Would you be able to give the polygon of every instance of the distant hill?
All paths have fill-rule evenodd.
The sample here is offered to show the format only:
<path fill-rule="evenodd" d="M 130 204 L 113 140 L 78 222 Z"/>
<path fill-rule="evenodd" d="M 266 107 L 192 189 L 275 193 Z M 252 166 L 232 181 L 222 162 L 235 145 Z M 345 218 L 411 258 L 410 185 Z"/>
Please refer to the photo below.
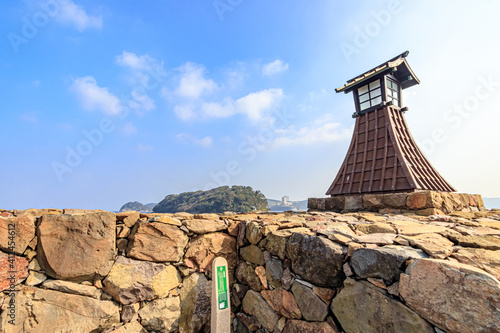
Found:
<path fill-rule="evenodd" d="M 260 211 L 266 211 L 268 210 L 266 197 L 259 191 L 254 191 L 250 186 L 223 186 L 206 191 L 187 192 L 179 194 L 167 196 L 153 208 L 153 212 L 164 213 L 186 212 L 193 213 L 221 213 L 225 211 L 241 212 Z"/>
<path fill-rule="evenodd" d="M 500 209 L 500 198 L 483 198 L 483 203 L 484 201 L 485 206 L 487 209 L 491 209 L 495 208 Z"/>
<path fill-rule="evenodd" d="M 149 205 L 151 204 L 145 205 L 137 201 L 133 201 L 135 202 L 129 202 L 125 204 L 120 208 L 120 212 L 127 211 L 135 211 L 144 212 L 151 211 L 154 206 L 152 207 Z"/>
<path fill-rule="evenodd" d="M 280 200 L 271 199 L 267 199 L 270 211 L 274 212 L 291 211 L 289 210 L 298 211 L 306 211 L 307 209 L 307 200 L 297 201 L 290 201 L 285 204 Z"/>

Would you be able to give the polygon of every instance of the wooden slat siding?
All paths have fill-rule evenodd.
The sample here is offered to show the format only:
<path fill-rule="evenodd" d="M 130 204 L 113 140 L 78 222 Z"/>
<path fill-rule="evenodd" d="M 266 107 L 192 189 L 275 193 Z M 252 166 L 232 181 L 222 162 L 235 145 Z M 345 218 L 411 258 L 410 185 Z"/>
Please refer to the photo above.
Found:
<path fill-rule="evenodd" d="M 365 134 L 364 149 L 362 166 L 360 182 L 359 181 L 358 192 L 361 193 L 362 191 L 362 186 L 364 182 L 364 175 L 365 171 L 367 154 L 368 140 L 369 127 L 370 119 L 369 120 L 370 113 L 368 113 L 366 118 L 365 121 Z"/>
<path fill-rule="evenodd" d="M 386 165 L 387 161 L 387 153 L 389 140 L 388 135 L 388 126 L 387 117 L 386 117 L 385 121 L 384 135 L 385 133 L 384 140 L 384 153 L 382 169 L 382 173 L 380 181 L 380 185 L 379 189 L 380 191 L 384 191 L 385 176 L 386 169 L 387 169 Z"/>
<path fill-rule="evenodd" d="M 416 144 L 414 139 L 404 117 L 402 115 L 401 120 L 402 126 L 406 129 L 407 133 L 408 140 L 414 144 L 413 148 L 415 153 L 428 169 L 433 173 L 435 178 L 441 186 L 441 191 L 451 192 L 455 192 L 457 190 L 452 186 L 450 185 L 432 165 L 429 161 L 423 154 L 419 148 Z"/>
<path fill-rule="evenodd" d="M 401 160 L 400 158 L 400 162 L 408 182 L 408 186 L 413 189 L 417 188 L 417 183 L 416 178 L 413 173 L 411 168 L 407 164 L 412 162 L 406 158 L 410 156 L 406 152 L 399 149 Z M 394 138 L 401 138 L 401 135 L 397 134 L 402 132 L 400 132 L 400 128 L 396 122 L 392 121 L 394 114 L 395 110 L 389 106 L 385 111 L 389 119 L 391 119 L 391 125 L 389 129 L 391 131 Z M 403 142 L 399 142 L 402 140 L 396 140 L 397 143 L 406 148 L 408 146 Z M 398 144 L 398 149 L 400 146 Z"/>
<path fill-rule="evenodd" d="M 398 107 L 390 106 L 385 106 L 377 110 L 362 115 L 356 118 L 355 128 L 349 149 L 342 165 L 334 181 L 328 190 L 327 195 L 394 192 L 413 191 L 417 189 L 443 191 L 455 191 L 432 166 L 419 149 L 408 128 L 403 114 Z M 365 181 L 366 170 L 371 164 L 370 177 Z M 363 165 L 360 170 L 356 170 L 357 164 Z M 382 166 L 377 167 L 377 162 L 382 162 Z M 354 181 L 359 178 L 359 185 Z M 364 149 L 360 149 L 364 142 Z M 383 143 L 383 147 L 377 147 Z M 365 138 L 360 137 L 365 134 Z"/>
<path fill-rule="evenodd" d="M 401 111 L 392 110 L 397 122 L 397 128 L 401 141 L 407 141 L 411 147 L 407 152 L 409 159 L 413 164 L 413 172 L 419 175 L 420 187 L 425 189 L 434 188 L 441 190 L 443 188 L 432 169 L 429 169 L 425 164 L 426 159 L 423 159 L 419 156 L 415 154 L 416 148 L 416 143 L 412 142 L 408 135 L 408 129 L 402 121 L 403 117 L 401 115 L 399 118 L 397 113 Z"/>
<path fill-rule="evenodd" d="M 372 187 L 374 178 L 376 162 L 377 160 L 377 148 L 378 128 L 378 120 L 379 122 L 378 115 L 378 109 L 373 112 L 375 116 L 374 140 L 373 153 L 372 165 L 368 190 L 368 192 L 372 192 Z"/>

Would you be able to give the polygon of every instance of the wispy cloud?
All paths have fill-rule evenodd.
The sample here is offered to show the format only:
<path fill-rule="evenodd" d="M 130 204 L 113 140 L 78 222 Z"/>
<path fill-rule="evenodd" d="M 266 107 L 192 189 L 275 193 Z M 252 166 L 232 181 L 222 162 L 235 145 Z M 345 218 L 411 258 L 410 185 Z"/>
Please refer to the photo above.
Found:
<path fill-rule="evenodd" d="M 82 31 L 86 29 L 91 28 L 102 29 L 102 16 L 92 16 L 88 15 L 85 9 L 81 6 L 76 4 L 70 0 L 57 0 L 60 6 L 59 10 L 59 14 L 54 17 L 62 24 L 73 25 L 77 30 Z"/>
<path fill-rule="evenodd" d="M 180 133 L 176 135 L 176 141 L 177 141 L 183 144 L 193 144 L 206 148 L 211 147 L 213 144 L 213 139 L 211 136 L 207 136 L 200 139 L 199 139 L 188 133 Z"/>
<path fill-rule="evenodd" d="M 189 99 L 196 99 L 200 98 L 203 94 L 210 94 L 216 90 L 218 86 L 213 80 L 205 77 L 206 71 L 205 67 L 201 65 L 196 64 L 188 62 L 182 66 L 178 69 L 181 73 L 178 86 L 174 92 L 174 94 L 178 97 Z"/>
<path fill-rule="evenodd" d="M 97 110 L 109 115 L 115 115 L 120 114 L 122 110 L 122 106 L 118 97 L 108 91 L 108 88 L 98 86 L 94 77 L 90 76 L 83 76 L 85 77 L 75 78 L 69 90 L 74 94 L 80 102 L 82 108 L 92 111 Z"/>
<path fill-rule="evenodd" d="M 306 145 L 314 144 L 319 142 L 324 143 L 329 143 L 339 141 L 348 140 L 352 134 L 352 128 L 343 128 L 339 122 L 330 122 L 319 126 L 308 126 L 297 128 L 292 125 L 285 129 L 276 130 L 276 138 L 273 143 L 273 147 L 277 148 L 289 146 Z"/>
<path fill-rule="evenodd" d="M 269 76 L 277 74 L 284 71 L 288 70 L 289 65 L 287 63 L 283 63 L 283 61 L 279 59 L 278 59 L 264 65 L 262 68 L 262 74 L 265 76 Z"/>
<path fill-rule="evenodd" d="M 123 133 L 128 136 L 132 135 L 137 133 L 138 131 L 135 125 L 131 122 L 128 122 L 124 124 L 123 129 Z"/>

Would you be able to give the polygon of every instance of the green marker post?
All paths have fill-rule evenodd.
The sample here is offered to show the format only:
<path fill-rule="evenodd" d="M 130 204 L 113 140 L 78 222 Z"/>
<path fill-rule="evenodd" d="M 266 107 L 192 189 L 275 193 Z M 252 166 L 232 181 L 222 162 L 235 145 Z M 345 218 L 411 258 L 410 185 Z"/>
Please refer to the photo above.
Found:
<path fill-rule="evenodd" d="M 214 258 L 212 265 L 212 292 L 211 315 L 211 333 L 226 333 L 230 332 L 230 300 L 229 283 L 227 261 L 221 257 Z"/>

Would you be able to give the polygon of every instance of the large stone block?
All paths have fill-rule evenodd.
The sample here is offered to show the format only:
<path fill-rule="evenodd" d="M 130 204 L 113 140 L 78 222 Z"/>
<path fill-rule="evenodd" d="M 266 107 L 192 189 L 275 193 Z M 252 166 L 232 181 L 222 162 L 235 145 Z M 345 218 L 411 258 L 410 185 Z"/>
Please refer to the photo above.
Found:
<path fill-rule="evenodd" d="M 399 279 L 399 275 L 402 273 L 401 269 L 406 261 L 411 258 L 427 258 L 427 255 L 423 251 L 406 246 L 390 246 L 374 248 L 361 248 L 355 251 L 354 252 L 351 257 L 351 266 L 358 277 L 365 278 L 379 278 L 383 279 L 389 284 Z"/>
<path fill-rule="evenodd" d="M 0 291 L 2 291 L 10 288 L 12 282 L 15 286 L 16 285 L 23 281 L 28 275 L 28 262 L 26 258 L 10 254 L 10 255 L 1 251 L 0 252 Z M 12 279 L 12 275 L 16 275 L 14 279 Z M 10 273 L 15 271 L 15 274 Z"/>
<path fill-rule="evenodd" d="M 189 220 L 184 220 L 183 224 L 187 227 L 189 231 L 198 234 L 202 234 L 220 231 L 227 230 L 228 226 L 224 222 L 220 220 L 200 219 L 191 219 Z"/>
<path fill-rule="evenodd" d="M 26 215 L 19 217 L 0 217 L 0 249 L 6 252 L 13 252 L 18 255 L 22 255 L 30 242 L 35 236 L 35 224 L 36 218 L 31 215 Z M 9 246 L 14 244 L 13 249 Z"/>
<path fill-rule="evenodd" d="M 184 257 L 185 262 L 188 266 L 196 269 L 200 272 L 211 272 L 211 264 L 215 257 L 224 257 L 228 263 L 229 275 L 232 276 L 238 260 L 238 257 L 236 249 L 236 238 L 226 234 L 220 233 L 208 233 L 192 239 L 188 246 L 188 248 Z"/>
<path fill-rule="evenodd" d="M 246 294 L 242 302 L 244 311 L 256 317 L 263 326 L 270 332 L 274 331 L 274 329 L 279 319 L 279 317 L 261 295 L 253 290 L 249 290 Z"/>
<path fill-rule="evenodd" d="M 279 314 L 288 318 L 296 319 L 300 319 L 302 315 L 295 298 L 293 294 L 281 288 L 273 290 L 266 290 L 262 291 L 261 295 L 274 310 Z"/>
<path fill-rule="evenodd" d="M 308 209 L 315 210 L 317 210 L 318 206 L 317 198 L 308 198 Z"/>
<path fill-rule="evenodd" d="M 363 209 L 363 199 L 361 195 L 352 195 L 350 196 L 345 196 L 344 209 L 344 210 L 349 211 L 358 211 Z"/>
<path fill-rule="evenodd" d="M 408 194 L 406 201 L 406 205 L 409 209 L 413 210 L 417 210 L 429 208 L 436 208 L 440 209 L 443 204 L 443 197 L 441 193 L 433 191 L 422 191 L 420 192 L 413 192 Z"/>
<path fill-rule="evenodd" d="M 344 288 L 332 301 L 331 308 L 333 312 L 345 331 L 349 333 L 371 333 L 388 332 L 423 333 L 434 333 L 433 327 L 413 311 L 402 303 L 391 298 L 366 282 L 358 282 L 349 278 L 344 281 Z"/>
<path fill-rule="evenodd" d="M 282 332 L 283 333 L 338 333 L 338 331 L 334 329 L 326 322 L 311 322 L 296 320 L 288 320 Z"/>
<path fill-rule="evenodd" d="M 76 333 L 101 332 L 105 331 L 120 323 L 120 317 L 119 308 L 117 304 L 111 301 L 103 301 L 88 297 L 63 293 L 55 291 L 29 287 L 23 287 L 16 297 L 16 305 L 15 326 L 8 323 L 9 318 L 7 308 L 8 304 L 6 301 L 2 307 L 3 311 L 0 316 L 0 331 L 8 333 L 13 332 L 44 332 L 65 333 L 69 332 Z"/>
<path fill-rule="evenodd" d="M 108 212 L 98 212 L 80 215 L 42 215 L 38 228 L 37 258 L 43 270 L 50 276 L 57 279 L 73 280 L 77 281 L 101 278 L 107 275 L 110 270 L 115 258 L 115 243 L 116 223 L 115 214 Z"/>
<path fill-rule="evenodd" d="M 188 242 L 188 237 L 178 227 L 160 222 L 138 222 L 132 230 L 129 240 L 127 251 L 128 256 L 136 259 L 157 262 L 176 262 L 181 260 L 186 246 Z"/>
<path fill-rule="evenodd" d="M 180 290 L 181 308 L 181 313 L 179 327 L 184 333 L 199 332 L 206 332 L 210 330 L 211 307 L 211 281 L 208 281 L 203 274 L 195 273 L 184 279 L 182 286 Z"/>
<path fill-rule="evenodd" d="M 119 256 L 108 275 L 104 280 L 104 290 L 117 301 L 125 305 L 143 301 L 151 300 L 155 298 L 163 298 L 168 296 L 170 290 L 177 287 L 182 281 L 180 274 L 174 266 L 143 261 L 139 261 Z"/>
<path fill-rule="evenodd" d="M 343 261 L 347 252 L 347 248 L 333 242 L 328 239 L 321 237 L 295 233 L 289 239 L 286 245 L 287 256 L 291 261 L 293 271 L 308 281 L 322 287 L 339 287 L 345 277 L 342 268 Z"/>
<path fill-rule="evenodd" d="M 168 298 L 158 299 L 152 301 L 139 310 L 138 314 L 141 319 L 142 326 L 149 331 L 169 332 L 173 332 L 177 330 L 181 313 L 180 304 L 180 297 L 170 297 Z"/>
<path fill-rule="evenodd" d="M 399 285 L 399 292 L 408 306 L 427 320 L 446 332 L 500 332 L 500 282 L 488 273 L 468 265 L 441 260 L 420 259 L 413 262 L 406 270 L 406 274 L 402 274 Z"/>
<path fill-rule="evenodd" d="M 292 291 L 297 303 L 299 309 L 302 314 L 303 318 L 308 321 L 324 321 L 328 313 L 328 306 L 322 301 L 320 297 L 316 295 L 312 289 L 298 282 L 294 282 L 292 286 Z"/>

